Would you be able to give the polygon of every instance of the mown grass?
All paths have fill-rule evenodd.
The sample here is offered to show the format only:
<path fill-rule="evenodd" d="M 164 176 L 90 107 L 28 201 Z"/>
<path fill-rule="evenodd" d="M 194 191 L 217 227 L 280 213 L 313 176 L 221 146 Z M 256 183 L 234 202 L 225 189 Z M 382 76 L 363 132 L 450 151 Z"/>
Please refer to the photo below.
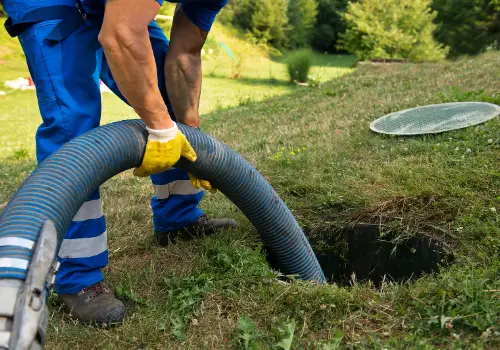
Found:
<path fill-rule="evenodd" d="M 307 90 L 297 90 L 285 95 L 204 114 L 202 118 L 203 129 L 238 151 L 267 178 L 308 232 L 335 232 L 357 222 L 383 223 L 403 236 L 432 236 L 455 253 L 454 265 L 442 268 L 438 274 L 425 276 L 412 283 L 384 283 L 378 289 L 368 282 L 357 282 L 350 286 L 318 286 L 298 281 L 288 284 L 277 281 L 268 267 L 255 232 L 249 223 L 222 194 L 207 195 L 201 206 L 211 216 L 233 216 L 241 223 L 240 228 L 203 239 L 160 248 L 153 245 L 151 215 L 148 203 L 152 190 L 148 180 L 134 178 L 130 171 L 120 174 L 104 185 L 102 190 L 108 222 L 110 261 L 105 277 L 127 304 L 130 316 L 120 328 L 100 330 L 76 324 L 55 296 L 51 297 L 51 316 L 47 349 L 85 348 L 107 349 L 212 348 L 326 349 L 345 348 L 496 348 L 500 346 L 499 320 L 500 260 L 500 118 L 495 119 L 482 125 L 439 135 L 408 138 L 387 137 L 371 133 L 368 128 L 370 121 L 389 112 L 431 103 L 467 100 L 483 100 L 499 104 L 499 54 L 487 54 L 477 58 L 437 64 L 362 66 L 353 74 Z M 3 97 L 0 108 L 1 129 L 3 148 L 0 169 L 0 199 L 5 201 L 34 166 L 32 147 L 21 143 L 10 146 L 15 139 L 28 140 L 33 134 L 37 118 L 33 93 L 17 92 Z M 109 103 L 105 110 L 105 120 L 117 119 L 119 114 Z"/>
<path fill-rule="evenodd" d="M 216 25 L 206 46 L 203 64 L 204 76 L 200 111 L 204 114 L 223 108 L 247 104 L 291 92 L 305 89 L 289 83 L 285 63 L 268 58 L 264 49 L 248 43 L 238 37 L 238 33 Z M 11 39 L 4 30 L 0 32 L 0 91 L 5 91 L 8 96 L 0 96 L 0 103 L 3 107 L 0 117 L 0 159 L 22 148 L 34 153 L 34 134 L 39 122 L 36 99 L 33 92 L 12 90 L 4 87 L 4 81 L 30 76 L 24 58 L 17 40 Z M 318 54 L 314 54 L 312 73 L 317 81 L 326 81 L 352 72 L 353 57 Z M 103 103 L 102 124 L 136 117 L 133 110 L 112 94 L 107 93 L 102 96 Z M 216 39 L 219 43 L 226 42 L 238 61 L 234 61 L 221 49 L 217 49 Z M 210 55 L 209 50 L 214 50 Z"/>

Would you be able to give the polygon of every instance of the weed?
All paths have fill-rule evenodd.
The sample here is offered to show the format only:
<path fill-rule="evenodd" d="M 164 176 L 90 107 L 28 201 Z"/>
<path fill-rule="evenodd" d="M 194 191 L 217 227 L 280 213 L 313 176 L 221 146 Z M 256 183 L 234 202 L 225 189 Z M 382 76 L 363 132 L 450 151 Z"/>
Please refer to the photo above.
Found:
<path fill-rule="evenodd" d="M 258 337 L 259 339 L 259 334 L 255 326 L 251 320 L 247 317 L 242 316 L 239 320 L 237 330 L 237 339 L 239 343 L 244 349 L 249 350 L 259 349 L 257 341 Z"/>
<path fill-rule="evenodd" d="M 26 159 L 30 156 L 30 152 L 26 149 L 20 149 L 13 152 L 12 158 L 18 160 Z"/>
<path fill-rule="evenodd" d="M 131 283 L 129 279 L 128 279 L 116 286 L 115 291 L 117 297 L 121 299 L 131 301 L 138 304 L 144 305 L 148 304 L 148 300 L 145 298 L 141 297 L 138 295 L 132 290 Z"/>
<path fill-rule="evenodd" d="M 465 91 L 457 87 L 453 86 L 454 87 L 443 89 L 440 93 L 440 97 L 443 102 L 465 102 L 469 101 L 476 102 L 486 102 L 495 104 L 500 105 L 500 94 L 496 93 L 492 94 L 486 93 L 483 89 L 471 91 Z"/>
<path fill-rule="evenodd" d="M 293 341 L 296 327 L 296 325 L 295 321 L 290 321 L 286 323 L 285 322 L 284 327 L 283 327 L 279 329 L 279 330 L 281 334 L 281 339 L 277 345 L 278 345 L 278 347 L 284 350 L 290 350 L 292 346 Z"/>
<path fill-rule="evenodd" d="M 181 278 L 164 279 L 165 284 L 169 294 L 167 305 L 172 334 L 178 339 L 183 341 L 186 337 L 187 326 L 192 319 L 195 311 L 204 297 L 206 292 L 213 286 L 213 282 L 211 276 L 202 274 L 196 277 L 192 276 Z"/>

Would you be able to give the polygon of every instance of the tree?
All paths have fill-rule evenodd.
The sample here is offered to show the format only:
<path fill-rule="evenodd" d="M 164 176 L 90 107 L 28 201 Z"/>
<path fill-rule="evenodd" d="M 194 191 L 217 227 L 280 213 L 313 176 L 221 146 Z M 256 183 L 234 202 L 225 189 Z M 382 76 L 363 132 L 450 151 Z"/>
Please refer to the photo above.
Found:
<path fill-rule="evenodd" d="M 316 50 L 324 52 L 335 52 L 339 35 L 340 34 L 345 32 L 346 28 L 345 24 L 341 17 L 340 13 L 345 12 L 347 6 L 348 0 L 318 0 L 318 8 L 315 27 L 312 39 L 312 47 Z"/>
<path fill-rule="evenodd" d="M 409 59 L 415 61 L 436 61 L 445 59 L 448 49 L 437 43 L 433 36 L 436 26 L 433 22 L 437 14 L 430 8 L 431 0 L 362 0 L 355 3 L 350 2 L 347 7 L 347 11 L 342 15 L 347 27 L 346 32 L 341 35 L 341 46 L 349 52 L 354 54 L 360 59 L 378 58 L 391 59 Z"/>
<path fill-rule="evenodd" d="M 289 26 L 288 43 L 290 47 L 295 48 L 310 46 L 315 23 L 316 23 L 317 9 L 318 5 L 316 0 L 289 0 L 287 13 L 288 15 Z"/>
<path fill-rule="evenodd" d="M 433 0 L 432 8 L 438 12 L 435 22 L 439 25 L 435 36 L 438 41 L 450 47 L 450 56 L 454 57 L 465 54 L 478 54 L 487 47 L 493 44 L 499 45 L 500 41 L 500 0 Z"/>
<path fill-rule="evenodd" d="M 250 30 L 252 23 L 252 18 L 255 11 L 256 3 L 262 0 L 230 0 L 226 6 L 224 7 L 219 16 L 219 20 L 224 23 L 229 23 L 239 28 L 246 30 Z"/>
<path fill-rule="evenodd" d="M 267 43 L 279 48 L 283 47 L 287 42 L 285 34 L 288 22 L 287 14 L 288 0 L 259 0 L 255 2 L 254 11 L 251 20 L 251 33 L 257 38 L 263 40 Z"/>

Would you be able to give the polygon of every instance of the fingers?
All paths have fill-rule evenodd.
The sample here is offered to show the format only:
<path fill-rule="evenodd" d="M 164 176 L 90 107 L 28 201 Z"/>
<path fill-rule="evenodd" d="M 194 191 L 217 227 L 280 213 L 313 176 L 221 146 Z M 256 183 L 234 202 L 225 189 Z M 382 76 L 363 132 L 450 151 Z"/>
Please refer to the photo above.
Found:
<path fill-rule="evenodd" d="M 213 186 L 212 185 L 209 181 L 205 180 L 199 179 L 199 181 L 202 187 L 206 190 L 207 190 L 212 193 L 216 193 L 217 191 L 217 189 Z"/>
<path fill-rule="evenodd" d="M 150 175 L 149 172 L 148 172 L 144 169 L 142 165 L 139 167 L 134 169 L 133 173 L 135 176 L 142 177 L 146 177 Z"/>
<path fill-rule="evenodd" d="M 189 173 L 188 172 L 189 177 L 194 188 L 195 188 L 199 189 L 201 186 L 199 178 L 198 178 L 194 176 Z"/>
<path fill-rule="evenodd" d="M 188 174 L 190 179 L 193 186 L 193 187 L 198 188 L 196 189 L 202 188 L 212 193 L 216 193 L 218 191 L 217 190 L 208 180 L 204 180 L 197 177 L 193 175 L 189 174 Z"/>
<path fill-rule="evenodd" d="M 195 162 L 197 158 L 196 152 L 194 150 L 190 144 L 187 140 L 183 134 L 184 139 L 182 151 L 182 156 L 192 162 Z"/>

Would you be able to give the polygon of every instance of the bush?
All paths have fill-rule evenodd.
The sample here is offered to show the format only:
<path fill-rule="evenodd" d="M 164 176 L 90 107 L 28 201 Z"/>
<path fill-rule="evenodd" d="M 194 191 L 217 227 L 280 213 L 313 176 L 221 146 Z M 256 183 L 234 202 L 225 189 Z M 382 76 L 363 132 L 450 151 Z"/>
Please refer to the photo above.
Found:
<path fill-rule="evenodd" d="M 435 22 L 439 25 L 435 36 L 438 41 L 450 47 L 450 56 L 454 57 L 465 54 L 478 54 L 493 44 L 500 45 L 500 0 L 433 0 L 432 8 L 438 12 Z"/>
<path fill-rule="evenodd" d="M 291 82 L 307 82 L 308 78 L 308 74 L 312 63 L 312 52 L 308 50 L 299 50 L 291 53 L 287 55 L 286 60 L 287 67 L 289 76 Z"/>
<path fill-rule="evenodd" d="M 293 48 L 297 48 L 310 46 L 312 36 L 314 28 L 316 22 L 317 10 L 318 5 L 316 0 L 289 0 L 287 15 L 288 13 L 289 26 L 288 45 Z"/>
<path fill-rule="evenodd" d="M 268 43 L 279 48 L 285 46 L 287 41 L 285 34 L 288 22 L 287 11 L 288 0 L 259 0 L 254 2 L 253 14 L 251 18 L 251 32 L 257 39 L 261 39 L 264 43 Z"/>
<path fill-rule="evenodd" d="M 246 30 L 250 30 L 252 25 L 252 19 L 255 9 L 256 3 L 260 0 L 230 0 L 227 5 L 223 8 L 218 17 L 218 18 L 222 23 L 234 25 L 236 27 Z"/>
<path fill-rule="evenodd" d="M 354 54 L 360 59 L 380 58 L 385 59 L 409 59 L 413 61 L 439 61 L 446 57 L 448 49 L 437 43 L 433 36 L 436 26 L 433 22 L 437 14 L 430 9 L 431 0 L 361 0 L 355 3 L 349 2 L 346 12 L 342 15 L 347 27 L 346 33 L 341 35 L 341 45 L 349 52 Z"/>
<path fill-rule="evenodd" d="M 318 7 L 316 20 L 316 24 L 315 26 L 311 44 L 314 49 L 323 52 L 337 52 L 337 43 L 339 34 L 344 33 L 346 29 L 344 22 L 339 14 L 345 12 L 347 6 L 348 0 L 318 0 Z"/>
<path fill-rule="evenodd" d="M 286 44 L 286 31 L 288 24 L 287 10 L 288 0 L 231 0 L 224 8 L 221 12 L 218 18 L 223 23 L 232 25 L 246 32 L 248 37 L 252 39 L 257 39 L 256 41 L 263 44 L 270 44 L 276 47 L 284 47 Z"/>

